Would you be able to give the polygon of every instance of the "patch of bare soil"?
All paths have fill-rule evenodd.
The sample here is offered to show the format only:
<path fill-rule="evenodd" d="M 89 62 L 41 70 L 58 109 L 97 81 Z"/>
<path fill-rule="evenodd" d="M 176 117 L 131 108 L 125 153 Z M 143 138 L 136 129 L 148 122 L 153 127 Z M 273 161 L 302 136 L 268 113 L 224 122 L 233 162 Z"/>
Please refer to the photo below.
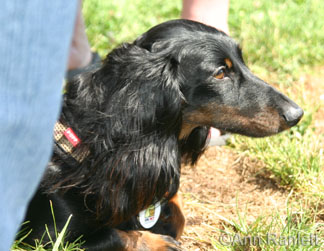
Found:
<path fill-rule="evenodd" d="M 181 239 L 182 247 L 186 250 L 213 250 L 212 243 L 218 242 L 220 234 L 219 229 L 223 229 L 223 224 L 229 225 L 227 220 L 238 222 L 238 211 L 246 219 L 247 223 L 252 223 L 260 216 L 270 215 L 275 211 L 281 212 L 279 214 L 285 215 L 287 192 L 277 186 L 268 173 L 262 168 L 262 164 L 240 156 L 232 150 L 226 148 L 216 147 L 210 147 L 199 161 L 197 166 L 193 168 L 189 166 L 183 167 L 181 181 L 181 192 L 184 199 L 184 213 L 186 217 L 186 224 L 185 231 Z"/>

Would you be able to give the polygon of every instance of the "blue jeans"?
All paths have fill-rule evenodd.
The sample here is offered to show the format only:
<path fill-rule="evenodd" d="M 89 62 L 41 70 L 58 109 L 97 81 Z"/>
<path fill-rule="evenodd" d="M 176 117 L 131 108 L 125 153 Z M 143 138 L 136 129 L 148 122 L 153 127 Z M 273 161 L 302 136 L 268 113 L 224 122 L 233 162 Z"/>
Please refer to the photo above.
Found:
<path fill-rule="evenodd" d="M 8 251 L 23 220 L 27 205 L 36 189 L 51 153 L 52 147 L 52 130 L 59 113 L 61 100 L 62 86 L 69 48 L 73 31 L 77 5 L 77 0 L 6 0 L 1 2 L 0 15 L 0 250 Z"/>

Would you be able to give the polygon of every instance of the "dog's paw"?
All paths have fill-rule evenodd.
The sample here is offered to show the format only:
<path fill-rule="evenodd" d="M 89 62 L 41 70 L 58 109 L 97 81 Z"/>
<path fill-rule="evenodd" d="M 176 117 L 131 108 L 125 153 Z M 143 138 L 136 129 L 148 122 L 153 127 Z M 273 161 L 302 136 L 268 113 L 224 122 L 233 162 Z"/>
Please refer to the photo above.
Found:
<path fill-rule="evenodd" d="M 146 231 L 138 231 L 141 234 L 140 243 L 138 251 L 139 250 L 163 251 L 180 251 L 181 249 L 179 244 L 176 240 L 169 236 L 156 234 Z"/>
<path fill-rule="evenodd" d="M 181 251 L 180 244 L 173 238 L 169 236 L 156 234 L 146 231 L 131 231 L 127 233 L 128 237 L 127 239 L 126 250 L 129 251 L 136 251 L 134 250 L 143 251 Z"/>
<path fill-rule="evenodd" d="M 159 236 L 168 244 L 168 248 L 167 246 L 166 250 L 171 251 L 178 251 L 183 250 L 180 247 L 180 243 L 173 238 L 169 236 L 165 235 L 157 235 Z"/>

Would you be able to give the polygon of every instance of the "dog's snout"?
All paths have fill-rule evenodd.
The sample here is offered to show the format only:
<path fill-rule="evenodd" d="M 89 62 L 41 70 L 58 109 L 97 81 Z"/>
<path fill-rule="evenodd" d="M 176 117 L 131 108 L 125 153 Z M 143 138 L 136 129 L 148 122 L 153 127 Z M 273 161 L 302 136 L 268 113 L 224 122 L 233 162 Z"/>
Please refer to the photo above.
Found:
<path fill-rule="evenodd" d="M 299 107 L 294 107 L 292 106 L 285 110 L 285 111 L 282 115 L 284 118 L 287 124 L 291 127 L 295 125 L 299 122 L 302 117 L 304 113 L 302 109 Z"/>

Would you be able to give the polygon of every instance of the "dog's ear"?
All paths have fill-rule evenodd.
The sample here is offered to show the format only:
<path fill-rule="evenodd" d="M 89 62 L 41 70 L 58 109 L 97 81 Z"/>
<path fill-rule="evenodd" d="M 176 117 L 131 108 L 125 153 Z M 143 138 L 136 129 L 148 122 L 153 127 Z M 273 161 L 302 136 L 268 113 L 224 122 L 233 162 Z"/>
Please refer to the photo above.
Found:
<path fill-rule="evenodd" d="M 108 116 L 105 122 L 106 131 L 102 138 L 106 140 L 107 149 L 111 152 L 104 165 L 109 167 L 107 173 L 103 175 L 109 180 L 108 191 L 113 190 L 109 197 L 105 196 L 108 203 L 112 204 L 114 219 L 125 220 L 132 212 L 141 210 L 155 200 L 159 200 L 166 195 L 171 196 L 177 191 L 179 182 L 180 164 L 178 142 L 177 138 L 180 130 L 181 120 L 181 94 L 176 75 L 170 55 L 163 53 L 152 53 L 133 44 L 124 44 L 109 54 L 105 62 L 104 68 L 99 73 L 98 78 L 106 79 L 107 87 L 107 102 L 102 112 Z"/>

